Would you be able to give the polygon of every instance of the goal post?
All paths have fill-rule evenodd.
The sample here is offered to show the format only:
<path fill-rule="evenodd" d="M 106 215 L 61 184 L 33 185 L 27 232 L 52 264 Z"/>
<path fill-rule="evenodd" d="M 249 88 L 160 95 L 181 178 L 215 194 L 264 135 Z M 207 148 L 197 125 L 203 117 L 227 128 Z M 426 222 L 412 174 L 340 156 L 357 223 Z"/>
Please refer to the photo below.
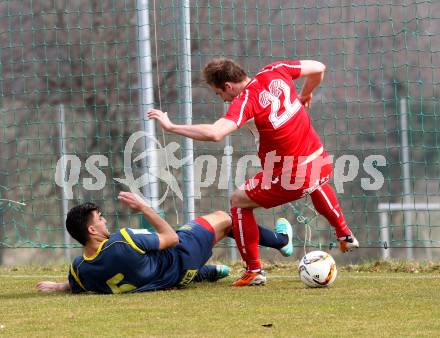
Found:
<path fill-rule="evenodd" d="M 378 208 L 380 223 L 380 233 L 382 248 L 381 247 L 383 261 L 391 258 L 391 254 L 394 240 L 390 234 L 390 229 L 389 214 L 394 211 L 401 211 L 405 213 L 416 211 L 423 211 L 427 212 L 432 211 L 440 211 L 440 203 L 379 203 Z M 405 216 L 405 236 L 403 240 L 399 239 L 399 242 L 403 243 L 403 246 L 406 250 L 406 255 L 407 259 L 412 260 L 413 258 L 413 249 L 414 245 L 413 242 L 412 231 L 408 231 L 407 229 L 412 226 L 409 221 L 409 217 Z M 440 240 L 437 238 L 437 245 Z M 431 249 L 429 246 L 428 251 Z"/>

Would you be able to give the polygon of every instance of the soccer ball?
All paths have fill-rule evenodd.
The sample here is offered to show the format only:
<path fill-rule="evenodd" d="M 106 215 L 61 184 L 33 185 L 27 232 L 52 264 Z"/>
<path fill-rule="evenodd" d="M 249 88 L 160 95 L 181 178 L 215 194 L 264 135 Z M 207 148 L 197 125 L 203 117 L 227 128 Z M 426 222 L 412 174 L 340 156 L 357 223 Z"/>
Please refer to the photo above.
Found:
<path fill-rule="evenodd" d="M 299 275 L 300 279 L 306 286 L 315 288 L 318 287 L 324 287 L 329 285 L 333 283 L 337 275 L 337 271 L 335 262 L 333 258 L 328 253 L 321 251 L 313 251 L 306 254 L 301 260 L 299 264 Z"/>

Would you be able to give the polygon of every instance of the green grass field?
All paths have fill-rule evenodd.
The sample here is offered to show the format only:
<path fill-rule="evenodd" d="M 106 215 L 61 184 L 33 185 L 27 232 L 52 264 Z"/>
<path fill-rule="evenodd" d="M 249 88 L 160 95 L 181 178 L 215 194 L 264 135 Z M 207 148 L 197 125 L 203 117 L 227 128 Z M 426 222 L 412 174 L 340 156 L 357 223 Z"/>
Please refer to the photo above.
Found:
<path fill-rule="evenodd" d="M 421 266 L 410 266 L 403 264 L 368 264 L 361 267 L 347 267 L 339 271 L 337 279 L 331 287 L 322 289 L 309 289 L 304 287 L 296 276 L 296 265 L 273 267 L 268 271 L 268 285 L 260 287 L 231 288 L 232 277 L 216 283 L 193 284 L 189 289 L 136 294 L 110 295 L 43 294 L 36 291 L 34 287 L 36 282 L 42 280 L 64 281 L 66 267 L 42 268 L 0 268 L 0 336 L 23 337 L 111 336 L 168 337 L 327 337 L 430 336 L 440 336 L 440 271 L 438 265 Z"/>

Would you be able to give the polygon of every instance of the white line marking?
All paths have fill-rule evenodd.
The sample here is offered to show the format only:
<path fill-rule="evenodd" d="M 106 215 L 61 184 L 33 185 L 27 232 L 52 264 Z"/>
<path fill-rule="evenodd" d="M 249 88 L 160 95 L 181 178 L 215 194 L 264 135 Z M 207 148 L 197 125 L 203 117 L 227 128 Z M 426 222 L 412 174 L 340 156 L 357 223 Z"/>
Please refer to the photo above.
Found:
<path fill-rule="evenodd" d="M 439 279 L 440 281 L 440 275 L 435 275 L 431 274 L 427 275 L 426 274 L 418 275 L 413 275 L 408 273 L 407 275 L 392 276 L 388 275 L 380 276 L 377 275 L 373 276 L 359 276 L 349 275 L 344 273 L 342 276 L 338 275 L 338 278 L 355 279 L 409 279 L 407 280 L 414 279 Z M 276 275 L 270 275 L 270 273 L 267 275 L 269 280 L 270 279 L 284 279 L 297 278 L 296 274 L 292 274 L 292 276 Z"/>
<path fill-rule="evenodd" d="M 67 272 L 66 275 L 0 275 L 0 278 L 64 278 L 62 277 L 67 278 Z"/>
<path fill-rule="evenodd" d="M 393 276 L 389 274 L 394 274 L 394 272 L 382 276 L 380 275 L 351 275 L 344 272 L 342 276 L 338 274 L 338 277 L 342 278 L 351 279 L 409 279 L 440 279 L 440 274 L 438 275 L 434 273 L 424 273 L 415 275 L 408 273 L 405 275 Z M 67 278 L 67 274 L 65 275 L 0 275 L 0 278 Z M 297 276 L 294 272 L 291 276 L 285 275 L 271 275 L 269 272 L 268 277 L 270 279 L 286 279 L 297 278 Z"/>

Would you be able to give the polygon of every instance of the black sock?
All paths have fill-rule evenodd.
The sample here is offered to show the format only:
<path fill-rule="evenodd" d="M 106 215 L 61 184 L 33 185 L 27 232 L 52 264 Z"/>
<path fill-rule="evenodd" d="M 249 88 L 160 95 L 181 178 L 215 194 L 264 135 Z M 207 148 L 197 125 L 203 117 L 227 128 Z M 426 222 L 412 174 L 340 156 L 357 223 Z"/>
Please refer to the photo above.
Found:
<path fill-rule="evenodd" d="M 197 274 L 194 279 L 194 282 L 200 282 L 205 281 L 214 282 L 218 280 L 216 265 L 214 265 L 208 264 L 210 265 L 205 265 L 200 268 Z"/>
<path fill-rule="evenodd" d="M 288 236 L 284 234 L 275 233 L 275 232 L 269 229 L 264 227 L 265 226 L 258 225 L 259 233 L 260 234 L 259 239 L 259 245 L 276 249 L 280 249 L 286 245 L 287 245 L 288 241 Z M 230 231 L 227 237 L 234 238 L 232 231 Z"/>

